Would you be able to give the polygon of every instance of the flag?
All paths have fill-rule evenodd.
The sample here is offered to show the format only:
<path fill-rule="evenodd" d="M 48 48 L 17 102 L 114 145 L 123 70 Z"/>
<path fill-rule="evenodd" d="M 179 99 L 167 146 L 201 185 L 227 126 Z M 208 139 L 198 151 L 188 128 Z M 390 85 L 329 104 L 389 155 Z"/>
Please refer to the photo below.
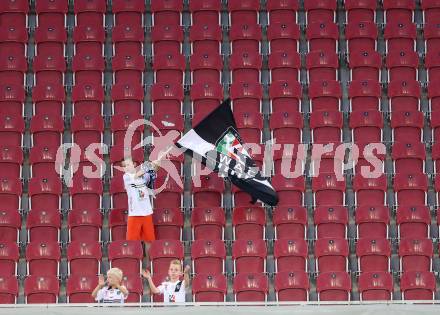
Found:
<path fill-rule="evenodd" d="M 222 177 L 229 178 L 231 182 L 242 190 L 250 194 L 252 198 L 252 202 L 260 201 L 271 206 L 275 206 L 278 202 L 278 197 L 276 192 L 267 179 L 262 176 L 254 161 L 245 149 L 237 129 L 230 105 L 230 100 L 228 99 L 221 104 L 192 129 L 187 132 L 181 139 L 177 141 L 177 145 L 185 149 L 187 154 L 192 154 L 192 156 L 201 158 L 201 162 L 214 171 L 218 173 Z"/>

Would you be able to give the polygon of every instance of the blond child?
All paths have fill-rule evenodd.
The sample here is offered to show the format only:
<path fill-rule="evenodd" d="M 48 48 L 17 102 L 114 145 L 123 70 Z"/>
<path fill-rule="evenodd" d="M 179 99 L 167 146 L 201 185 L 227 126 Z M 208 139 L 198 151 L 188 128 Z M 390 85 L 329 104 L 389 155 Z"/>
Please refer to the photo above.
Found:
<path fill-rule="evenodd" d="M 128 296 L 128 291 L 126 287 L 122 285 L 123 273 L 120 268 L 112 268 L 107 271 L 107 281 L 105 281 L 103 275 L 99 275 L 99 279 L 98 284 L 92 293 L 92 297 L 97 301 L 101 303 L 124 303 L 124 301 Z"/>

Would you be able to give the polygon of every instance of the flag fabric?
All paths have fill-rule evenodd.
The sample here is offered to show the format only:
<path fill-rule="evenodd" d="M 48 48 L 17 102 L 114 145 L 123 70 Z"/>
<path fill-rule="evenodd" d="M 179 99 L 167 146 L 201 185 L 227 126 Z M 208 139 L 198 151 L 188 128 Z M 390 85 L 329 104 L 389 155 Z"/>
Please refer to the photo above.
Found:
<path fill-rule="evenodd" d="M 250 194 L 254 204 L 257 200 L 274 207 L 278 202 L 278 197 L 276 192 L 268 180 L 262 176 L 254 161 L 243 146 L 243 143 L 237 129 L 230 105 L 230 100 L 228 99 L 222 103 L 213 111 L 177 141 L 177 145 L 185 149 L 187 154 L 192 154 L 193 157 L 200 158 L 202 163 L 217 173 L 222 177 L 229 178 L 231 182 L 242 190 Z"/>

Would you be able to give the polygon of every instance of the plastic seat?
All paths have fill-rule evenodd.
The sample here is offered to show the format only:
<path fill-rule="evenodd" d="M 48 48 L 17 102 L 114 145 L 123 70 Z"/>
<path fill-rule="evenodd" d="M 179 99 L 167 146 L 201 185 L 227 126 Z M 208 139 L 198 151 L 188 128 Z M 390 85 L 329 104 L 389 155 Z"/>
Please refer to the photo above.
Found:
<path fill-rule="evenodd" d="M 38 0 L 35 4 L 35 10 L 37 18 L 37 25 L 45 25 L 49 23 L 54 23 L 64 28 L 66 20 L 66 15 L 68 11 L 68 3 L 63 0 Z"/>
<path fill-rule="evenodd" d="M 391 300 L 393 296 L 393 279 L 391 274 L 387 272 L 363 272 L 359 277 L 358 281 L 358 285 L 360 296 L 360 301 L 385 300 Z"/>
<path fill-rule="evenodd" d="M 16 277 L 12 276 L 0 276 L 0 304 L 15 304 L 17 300 L 19 290 L 18 281 Z"/>
<path fill-rule="evenodd" d="M 423 139 L 422 129 L 424 125 L 424 116 L 422 112 L 418 111 L 396 111 L 392 113 L 391 122 L 393 141 L 397 142 L 416 143 L 421 142 Z"/>
<path fill-rule="evenodd" d="M 153 56 L 164 52 L 165 51 L 169 53 L 178 54 L 182 53 L 182 46 L 184 38 L 183 29 L 177 25 L 166 24 L 162 25 L 157 25 L 152 28 L 151 34 L 152 48 L 153 52 Z"/>
<path fill-rule="evenodd" d="M 0 204 L 2 205 L 2 209 L 9 210 L 14 210 L 16 211 L 21 209 L 21 203 L 22 185 L 21 181 L 17 178 L 12 178 L 2 177 L 0 180 L 1 184 L 0 187 Z"/>
<path fill-rule="evenodd" d="M 300 36 L 300 30 L 297 24 L 293 22 L 288 23 L 282 22 L 275 22 L 268 25 L 267 32 L 267 38 L 269 42 L 269 53 L 273 53 L 283 51 L 298 51 Z"/>
<path fill-rule="evenodd" d="M 338 26 L 333 22 L 327 21 L 329 22 L 313 22 L 309 23 L 306 32 L 306 36 L 308 43 L 308 52 L 314 51 L 337 52 L 338 47 L 338 43 L 339 33 Z"/>
<path fill-rule="evenodd" d="M 425 24 L 424 28 L 425 50 L 427 53 L 434 52 L 438 51 L 440 46 L 440 35 L 439 37 L 440 32 L 440 28 L 437 23 L 427 23 L 429 24 Z"/>
<path fill-rule="evenodd" d="M 35 242 L 48 241 L 59 242 L 60 240 L 61 219 L 60 212 L 56 209 L 49 209 L 34 209 L 28 213 L 26 222 L 27 234 L 27 238 L 28 242 Z"/>
<path fill-rule="evenodd" d="M 23 56 L 18 56 L 10 54 L 6 52 L 2 52 L 0 55 L 0 85 L 12 85 L 25 86 L 25 74 L 28 68 L 26 58 Z"/>
<path fill-rule="evenodd" d="M 173 179 L 168 179 L 166 183 L 162 182 L 166 179 L 164 177 L 156 179 L 156 187 L 163 187 L 163 189 L 160 193 L 156 194 L 154 201 L 154 208 L 181 208 L 183 205 L 183 186 L 181 186 Z"/>
<path fill-rule="evenodd" d="M 267 300 L 268 288 L 268 279 L 266 275 L 262 273 L 242 273 L 235 276 L 233 282 L 233 290 L 236 302 L 247 302 L 256 301 L 263 302 Z"/>
<path fill-rule="evenodd" d="M 213 274 L 220 274 L 224 273 L 224 267 L 226 256 L 226 248 L 224 243 L 220 240 L 197 240 L 192 243 L 191 249 L 192 267 L 194 273 L 199 274 L 204 274 L 208 273 Z"/>
<path fill-rule="evenodd" d="M 18 56 L 27 56 L 28 33 L 26 28 L 23 24 L 19 26 L 10 26 L 3 31 L 0 35 L 0 46 L 1 50 L 8 51 L 11 55 Z"/>
<path fill-rule="evenodd" d="M 155 273 L 152 277 L 153 283 L 157 286 L 161 285 L 163 282 L 168 281 L 168 273 L 162 274 Z M 163 294 L 155 294 L 151 296 L 151 301 L 154 302 L 162 302 L 164 301 L 164 297 Z"/>
<path fill-rule="evenodd" d="M 342 113 L 337 111 L 315 111 L 311 113 L 310 120 L 310 127 L 312 130 L 312 141 L 318 143 L 340 143 L 342 139 L 342 130 L 343 120 Z"/>
<path fill-rule="evenodd" d="M 183 213 L 180 208 L 156 208 L 153 213 L 153 217 L 155 228 L 155 235 L 156 239 L 165 239 L 182 240 L 182 234 L 184 222 L 184 218 Z"/>
<path fill-rule="evenodd" d="M 22 165 L 24 160 L 24 156 L 23 151 L 20 147 L 14 146 L 4 145 L 0 145 L 0 173 L 4 176 L 8 178 L 22 178 Z"/>
<path fill-rule="evenodd" d="M 82 116 L 84 115 L 93 114 L 102 115 L 104 98 L 104 89 L 100 86 L 93 84 L 83 84 L 79 85 L 74 85 L 72 95 L 73 107 L 72 105 L 74 115 Z"/>
<path fill-rule="evenodd" d="M 22 85 L 12 85 L 6 84 L 8 85 L 0 85 L 0 117 L 6 116 L 17 117 L 24 116 L 24 110 L 25 90 Z"/>
<path fill-rule="evenodd" d="M 103 186 L 101 179 L 97 178 L 89 178 L 81 175 L 79 176 L 74 176 L 72 185 L 69 190 L 70 196 L 70 205 L 72 209 L 79 209 L 86 210 L 101 209 L 102 202 Z"/>
<path fill-rule="evenodd" d="M 229 33 L 229 37 L 231 48 L 231 52 L 234 53 L 252 52 L 259 53 L 261 52 L 260 47 L 260 42 L 262 39 L 262 31 L 259 25 L 246 23 L 244 20 L 239 23 L 232 24 Z"/>
<path fill-rule="evenodd" d="M 118 83 L 113 86 L 111 91 L 112 105 L 112 110 L 113 114 L 127 113 L 130 114 L 143 114 L 143 108 L 144 92 L 143 88 L 140 84 L 122 83 Z"/>
<path fill-rule="evenodd" d="M 305 189 L 305 180 L 303 176 L 295 178 L 287 178 L 280 174 L 276 174 L 272 179 L 272 184 L 274 188 L 277 192 L 279 197 L 279 205 L 284 206 L 291 206 L 289 205 L 299 206 L 303 205 Z"/>
<path fill-rule="evenodd" d="M 89 240 L 99 241 L 101 238 L 102 216 L 98 209 L 91 209 L 73 208 L 69 213 L 68 219 L 69 235 L 69 239 L 72 241 L 91 241 Z"/>
<path fill-rule="evenodd" d="M 390 270 L 391 247 L 390 243 L 387 239 L 383 238 L 371 238 L 373 234 L 368 238 L 361 238 L 357 240 L 356 247 L 356 253 L 358 260 L 358 270 L 363 273 L 372 272 L 389 272 Z"/>
<path fill-rule="evenodd" d="M 351 53 L 367 51 L 375 51 L 377 47 L 378 29 L 376 25 L 373 21 L 356 21 L 347 24 L 345 30 L 345 35 L 348 42 L 348 51 Z"/>
<path fill-rule="evenodd" d="M 224 185 L 224 180 L 216 174 L 206 175 L 200 176 L 200 182 L 196 183 L 193 180 L 193 188 L 192 203 L 194 207 L 219 207 L 223 206 L 223 193 L 225 188 Z"/>
<path fill-rule="evenodd" d="M 396 21 L 386 24 L 384 32 L 384 37 L 386 45 L 386 49 L 387 53 L 394 51 L 415 51 L 415 43 L 417 30 L 416 29 L 416 25 L 411 22 Z"/>
<path fill-rule="evenodd" d="M 262 138 L 263 122 L 263 118 L 261 114 L 257 112 L 239 111 L 238 110 L 233 113 L 236 124 L 237 129 L 242 139 L 246 143 L 258 143 L 256 144 L 262 143 Z"/>
<path fill-rule="evenodd" d="M 60 84 L 41 84 L 34 87 L 32 91 L 33 113 L 36 114 L 43 114 L 57 116 L 64 116 L 64 104 L 66 95 L 65 94 L 64 87 Z"/>
<path fill-rule="evenodd" d="M 432 147 L 432 159 L 434 163 L 434 173 L 438 173 L 440 169 L 440 145 L 437 143 L 435 143 Z"/>
<path fill-rule="evenodd" d="M 274 209 L 273 216 L 273 222 L 275 233 L 275 239 L 305 239 L 306 235 L 307 220 L 307 211 L 304 207 L 296 206 L 279 206 Z"/>
<path fill-rule="evenodd" d="M 221 84 L 216 82 L 211 83 L 196 83 L 192 85 L 190 93 L 191 103 L 192 112 L 194 113 L 193 121 L 193 125 L 198 122 L 217 107 L 222 102 L 223 98 L 223 88 Z"/>
<path fill-rule="evenodd" d="M 421 96 L 420 85 L 417 81 L 413 80 L 407 81 L 399 80 L 395 80 L 390 82 L 388 88 L 388 95 L 390 102 L 391 112 L 393 113 L 397 111 L 416 111 L 420 110 L 420 98 Z"/>
<path fill-rule="evenodd" d="M 327 80 L 312 81 L 309 86 L 309 96 L 311 103 L 311 108 L 312 112 L 323 111 L 340 111 L 342 94 L 342 90 L 340 85 L 338 81 L 333 80 L 325 81 Z M 320 74 L 319 76 L 324 77 L 324 74 Z"/>
<path fill-rule="evenodd" d="M 58 147 L 54 145 L 56 143 L 53 143 L 49 146 L 44 146 L 38 145 L 31 148 L 29 157 L 30 171 L 32 177 L 41 177 L 45 176 L 58 177 L 62 174 L 61 165 L 58 163 L 56 163 L 56 159 Z M 38 136 L 43 138 L 51 134 L 44 132 Z"/>
<path fill-rule="evenodd" d="M 250 272 L 253 273 L 264 272 L 266 269 L 266 262 L 267 250 L 265 241 L 261 239 L 256 239 L 252 240 L 246 239 L 238 239 L 233 243 L 232 248 L 232 256 L 234 264 L 234 269 L 235 273 L 246 273 Z"/>
<path fill-rule="evenodd" d="M 75 25 L 86 25 L 99 26 L 104 27 L 104 18 L 106 11 L 106 0 L 78 0 L 80 1 L 75 1 L 74 5 Z"/>
<path fill-rule="evenodd" d="M 50 21 L 49 24 L 39 26 L 35 29 L 34 36 L 36 51 L 36 55 L 48 55 L 52 54 L 54 55 L 65 56 L 65 47 L 67 40 L 67 33 L 63 25 L 57 25 L 54 21 Z"/>
<path fill-rule="evenodd" d="M 279 272 L 275 275 L 274 284 L 274 288 L 276 295 L 277 301 L 309 301 L 309 279 L 307 273 L 300 271 L 286 271 L 284 272 Z"/>
<path fill-rule="evenodd" d="M 59 273 L 59 265 L 61 258 L 61 250 L 59 245 L 57 242 L 49 241 L 34 241 L 27 244 L 26 250 L 27 272 L 28 275 L 46 276 L 57 276 Z"/>
<path fill-rule="evenodd" d="M 21 216 L 17 209 L 7 209 L 6 207 L 0 211 L 0 230 L 1 232 L 0 241 L 5 242 L 12 242 L 17 243 L 19 239 L 19 234 L 21 227 Z"/>
<path fill-rule="evenodd" d="M 199 25 L 204 23 L 214 25 L 220 25 L 221 23 L 220 17 L 220 13 L 222 9 L 221 1 L 217 0 L 206 1 L 202 0 L 192 0 L 189 5 L 189 9 L 191 13 L 191 25 Z"/>
<path fill-rule="evenodd" d="M 0 241 L 0 263 L 1 269 L 0 274 L 0 278 L 12 276 L 17 276 L 17 270 L 19 258 L 20 256 L 18 244 L 14 241 Z M 0 300 L 1 302 L 1 297 Z"/>
<path fill-rule="evenodd" d="M 28 192 L 29 196 L 29 209 L 61 209 L 62 184 L 59 178 L 55 177 L 43 177 L 45 176 L 37 178 L 35 177 L 30 179 L 29 184 Z"/>
<path fill-rule="evenodd" d="M 230 74 L 233 82 L 260 82 L 261 76 L 262 61 L 262 57 L 256 51 L 244 51 L 237 53 L 233 53 L 230 57 L 229 64 Z"/>
<path fill-rule="evenodd" d="M 385 172 L 385 167 L 386 147 L 381 143 L 364 143 L 360 142 L 356 144 L 358 148 L 359 156 L 357 162 L 354 166 L 354 174 L 362 174 L 367 177 L 376 176 L 379 174 L 374 175 L 375 171 Z"/>
<path fill-rule="evenodd" d="M 152 116 L 150 121 L 152 125 L 151 130 L 153 137 L 152 142 L 154 146 L 154 138 L 159 137 L 164 134 L 167 134 L 169 131 L 174 130 L 180 133 L 183 133 L 184 127 L 184 117 L 179 113 L 173 113 L 159 112 Z"/>
<path fill-rule="evenodd" d="M 367 82 L 371 79 L 371 82 L 378 82 L 380 79 L 380 70 L 382 66 L 382 57 L 378 52 L 374 51 L 358 51 L 350 53 L 349 58 L 350 78 L 352 81 L 356 80 L 360 82 Z"/>
<path fill-rule="evenodd" d="M 98 285 L 98 278 L 95 274 L 91 275 L 71 274 L 67 280 L 66 284 L 66 288 L 67 302 L 70 303 L 95 303 L 95 301 L 91 294 L 96 286 Z"/>
<path fill-rule="evenodd" d="M 428 85 L 428 93 L 429 107 L 432 112 L 435 112 L 440 111 L 440 91 L 437 90 L 439 89 L 436 89 L 433 83 L 432 83 Z"/>
<path fill-rule="evenodd" d="M 118 25 L 112 28 L 113 54 L 113 56 L 121 55 L 125 54 L 136 55 L 142 55 L 143 51 L 144 33 L 143 28 L 139 25 Z"/>
<path fill-rule="evenodd" d="M 18 26 L 23 25 L 28 26 L 29 3 L 24 0 L 19 1 L 5 1 L 1 3 L 0 8 L 0 12 L 2 12 L 0 16 L 0 25 L 11 25 Z"/>
<path fill-rule="evenodd" d="M 72 117 L 71 124 L 72 138 L 72 142 L 76 143 L 83 151 L 90 145 L 94 143 L 103 143 L 104 122 L 101 116 L 95 115 L 88 115 L 82 116 L 76 115 Z"/>
<path fill-rule="evenodd" d="M 109 214 L 109 220 L 110 240 L 112 241 L 121 240 L 125 240 L 126 238 L 127 222 L 128 214 L 128 210 L 126 209 L 112 209 Z"/>
<path fill-rule="evenodd" d="M 327 81 L 332 82 L 338 78 L 338 73 L 339 63 L 337 54 L 331 51 L 327 52 L 321 51 L 312 51 L 307 54 L 306 59 L 306 66 L 308 73 L 308 81 L 312 83 L 316 81 Z"/>
<path fill-rule="evenodd" d="M 337 1 L 320 1 L 306 0 L 304 3 L 304 8 L 306 12 L 306 22 L 307 24 L 315 22 L 335 22 L 337 5 Z"/>
<path fill-rule="evenodd" d="M 265 224 L 266 226 L 265 210 L 260 207 L 252 206 L 254 207 L 238 207 L 234 208 L 232 217 L 233 233 L 233 239 L 237 240 L 242 239 L 264 239 L 265 235 Z"/>
<path fill-rule="evenodd" d="M 228 3 L 229 19 L 229 25 L 233 25 L 242 22 L 252 24 L 257 24 L 259 20 L 258 17 L 258 13 L 260 8 L 260 4 L 258 0 L 247 0 L 245 1 Z"/>
<path fill-rule="evenodd" d="M 38 85 L 45 84 L 55 85 L 64 83 L 64 74 L 66 71 L 66 64 L 64 58 L 60 55 L 53 54 L 55 55 L 37 55 L 34 59 L 33 63 L 34 79 L 34 84 Z"/>
<path fill-rule="evenodd" d="M 128 209 L 128 201 L 126 192 L 122 176 L 123 172 L 119 172 L 119 176 L 113 176 L 110 183 L 111 206 L 113 208 L 124 208 Z"/>
<path fill-rule="evenodd" d="M 317 272 L 322 273 L 340 271 L 348 271 L 348 267 L 349 245 L 347 240 L 342 238 L 322 238 L 315 241 L 315 250 L 316 268 Z"/>
<path fill-rule="evenodd" d="M 115 56 L 112 60 L 113 80 L 115 84 L 121 83 L 122 84 L 126 83 L 135 84 L 142 84 L 143 82 L 142 78 L 145 67 L 145 63 L 144 58 L 140 55 L 120 54 Z"/>
<path fill-rule="evenodd" d="M 424 206 L 400 206 L 397 210 L 397 216 L 396 220 L 398 229 L 399 238 L 413 238 L 417 239 L 428 238 L 430 237 L 430 231 L 431 215 L 428 207 Z"/>
<path fill-rule="evenodd" d="M 122 280 L 123 286 L 124 284 L 129 292 L 127 299 L 125 301 L 128 303 L 140 303 L 142 299 L 143 293 L 143 283 L 141 277 L 137 273 L 125 275 L 125 273 Z"/>
<path fill-rule="evenodd" d="M 183 3 L 179 1 L 167 1 L 165 2 L 156 2 L 152 3 L 151 7 L 151 11 L 152 15 L 153 25 L 182 25 L 182 19 Z"/>
<path fill-rule="evenodd" d="M 340 178 L 343 176 L 344 154 L 344 150 L 347 145 L 340 143 L 321 143 L 315 142 L 312 147 L 311 162 L 310 167 L 310 171 L 313 177 L 320 174 L 333 174 Z M 305 153 L 302 152 L 308 148 L 303 148 L 303 145 L 300 145 L 298 149 L 300 153 L 302 153 L 304 162 L 305 162 Z"/>
<path fill-rule="evenodd" d="M 377 143 L 382 141 L 383 135 L 383 119 L 382 115 L 379 111 L 375 110 L 355 111 L 350 114 L 350 129 L 352 129 L 352 138 L 354 142 L 369 143 Z"/>
<path fill-rule="evenodd" d="M 400 269 L 403 273 L 410 271 L 432 271 L 432 260 L 434 251 L 433 244 L 431 239 L 421 239 L 401 238 L 399 245 Z"/>
<path fill-rule="evenodd" d="M 278 81 L 272 83 L 269 88 L 270 108 L 270 112 L 272 113 L 270 123 L 272 126 L 272 118 L 274 121 L 274 126 L 278 124 L 276 121 L 278 116 L 282 114 L 284 118 L 285 113 L 292 113 L 294 118 L 296 112 L 301 112 L 302 87 L 299 82 L 295 81 Z M 289 115 L 288 118 L 293 117 Z M 271 125 L 271 129 L 274 129 Z"/>
<path fill-rule="evenodd" d="M 101 25 L 91 25 L 92 21 L 88 23 L 83 25 L 79 25 L 74 28 L 73 32 L 74 54 L 81 56 L 92 56 L 96 57 L 100 56 L 104 56 L 105 31 L 104 27 Z M 94 12 L 83 12 L 92 14 L 96 12 Z M 74 16 L 77 18 L 79 16 Z"/>
<path fill-rule="evenodd" d="M 307 243 L 304 239 L 286 238 L 281 239 L 277 239 L 274 244 L 274 249 L 275 269 L 277 273 L 284 272 L 297 272 L 299 271 L 304 272 L 308 270 L 307 264 L 308 252 L 308 247 Z"/>
<path fill-rule="evenodd" d="M 233 112 L 254 112 L 261 113 L 262 92 L 263 94 L 262 87 L 259 83 L 255 82 L 239 82 L 231 85 L 230 94 L 232 102 L 231 103 Z"/>
<path fill-rule="evenodd" d="M 152 86 L 150 93 L 151 93 L 152 107 L 152 114 L 161 113 L 175 113 L 173 112 L 182 113 L 182 104 L 184 96 L 184 93 L 182 85 L 175 84 L 170 82 L 171 83 L 157 83 Z"/>
<path fill-rule="evenodd" d="M 75 85 L 73 88 L 72 96 L 79 100 L 86 101 L 84 100 L 100 98 L 100 89 L 103 89 L 101 85 L 103 84 L 103 74 L 105 67 L 104 57 L 99 54 L 87 53 L 77 53 L 72 60 L 72 70 L 74 75 L 73 77 Z M 101 92 L 103 96 L 105 92 Z"/>
<path fill-rule="evenodd" d="M 223 61 L 221 57 L 218 53 L 214 52 L 197 52 L 191 56 L 190 60 L 191 80 L 194 85 L 196 84 L 200 86 L 204 84 L 215 85 L 212 83 L 220 83 L 222 68 L 223 70 Z"/>
<path fill-rule="evenodd" d="M 157 240 L 151 243 L 149 253 L 149 257 L 151 261 L 151 272 L 154 274 L 167 274 L 170 262 L 175 259 L 182 261 L 184 257 L 184 250 L 183 246 L 181 242 L 176 240 Z"/>
<path fill-rule="evenodd" d="M 224 302 L 226 298 L 227 290 L 227 280 L 225 276 L 221 274 L 206 273 L 202 274 L 195 275 L 192 281 L 192 286 L 193 300 L 196 302 Z"/>
<path fill-rule="evenodd" d="M 124 140 L 129 128 L 131 130 L 134 126 L 133 122 L 143 119 L 143 116 L 139 114 L 125 114 L 121 114 L 113 115 L 111 118 L 112 143 L 113 146 L 124 146 Z M 134 148 L 133 147 L 141 142 L 143 137 L 144 125 L 142 124 L 133 130 L 132 138 L 127 140 L 131 141 L 130 142 L 130 147 Z"/>
<path fill-rule="evenodd" d="M 269 55 L 268 66 L 270 70 L 269 74 L 272 83 L 271 86 L 279 81 L 291 81 L 295 82 L 300 80 L 301 61 L 299 53 L 294 50 L 283 50 L 281 51 L 274 51 Z"/>
<path fill-rule="evenodd" d="M 350 301 L 351 283 L 350 275 L 346 272 L 326 272 L 318 275 L 316 282 L 316 288 L 318 295 L 318 301 Z"/>
<path fill-rule="evenodd" d="M 266 4 L 266 9 L 268 13 L 268 18 L 269 24 L 276 22 L 286 23 L 293 22 L 297 22 L 297 12 L 299 9 L 299 5 L 297 1 L 293 0 L 283 1 L 285 0 L 268 0 Z"/>
<path fill-rule="evenodd" d="M 427 81 L 430 82 L 435 82 L 440 79 L 440 63 L 439 59 L 440 55 L 440 49 L 436 52 L 427 52 L 425 56 L 425 61 L 424 65 L 427 71 Z"/>
<path fill-rule="evenodd" d="M 407 173 L 405 174 L 396 174 L 394 180 L 394 184 L 395 198 L 397 205 L 401 206 L 408 205 L 425 205 L 427 196 L 428 185 L 428 181 L 426 175 L 418 173 L 415 174 Z"/>
<path fill-rule="evenodd" d="M 425 168 L 426 150 L 424 144 L 417 142 L 411 143 L 397 142 L 392 145 L 392 157 L 394 164 L 394 169 L 395 173 L 418 172 L 423 173 Z"/>
<path fill-rule="evenodd" d="M 200 23 L 194 23 L 191 27 L 190 31 L 189 40 L 191 44 L 191 52 L 192 54 L 200 52 L 204 52 L 209 53 L 220 55 L 221 51 L 222 34 L 222 30 L 219 23 L 214 25 L 212 20 Z M 195 2 L 191 1 L 190 6 Z M 205 13 L 210 11 L 200 11 Z M 220 11 L 214 13 L 219 14 Z M 194 20 L 194 13 L 192 17 Z"/>
<path fill-rule="evenodd" d="M 292 145 L 284 144 L 284 148 L 273 152 L 272 163 L 273 174 L 281 174 L 287 177 L 293 176 L 294 177 L 304 174 L 304 172 L 306 161 L 306 157 L 308 148 L 308 144 L 294 144 Z"/>
<path fill-rule="evenodd" d="M 327 207 L 317 207 L 314 212 L 315 235 L 317 239 L 324 238 L 347 238 L 348 218 L 348 211 L 345 207 L 341 206 L 329 206 Z"/>
<path fill-rule="evenodd" d="M 415 1 L 411 0 L 403 0 L 395 1 L 385 0 L 383 4 L 384 14 L 385 23 L 400 22 L 412 22 L 414 18 Z"/>
<path fill-rule="evenodd" d="M 7 145 L 21 147 L 22 145 L 24 129 L 25 129 L 24 121 L 22 117 L 18 116 L 0 115 L 0 134 L 2 135 L 1 144 L 3 145 Z"/>
<path fill-rule="evenodd" d="M 430 300 L 434 299 L 436 290 L 436 281 L 435 276 L 432 272 L 414 271 L 409 271 L 403 273 L 400 280 L 400 287 L 402 292 L 402 296 L 403 300 Z"/>
<path fill-rule="evenodd" d="M 42 304 L 57 303 L 60 289 L 59 281 L 56 276 L 48 275 L 40 276 L 42 275 L 31 275 L 25 278 L 24 284 L 24 288 L 25 304 Z"/>
<path fill-rule="evenodd" d="M 437 19 L 440 18 L 440 12 L 439 8 L 438 1 L 434 0 L 425 0 L 421 2 L 421 7 L 423 11 L 424 21 L 427 24 L 432 23 L 439 20 Z"/>
<path fill-rule="evenodd" d="M 191 212 L 192 239 L 197 240 L 202 239 L 206 239 L 211 240 L 218 239 L 222 240 L 224 237 L 225 217 L 225 213 L 223 208 L 217 207 L 207 207 L 205 208 L 193 208 Z"/>
<path fill-rule="evenodd" d="M 123 1 L 125 0 L 116 0 L 112 2 L 112 9 L 114 16 L 114 24 L 119 25 L 142 26 L 143 24 L 143 14 L 145 11 L 145 4 L 143 1 L 139 0 Z"/>
<path fill-rule="evenodd" d="M 363 206 L 356 207 L 355 218 L 357 233 L 358 238 L 367 238 L 374 234 L 378 238 L 387 238 L 390 220 L 390 216 L 389 209 L 384 205 L 380 205 L 372 206 L 367 205 Z"/>
<path fill-rule="evenodd" d="M 108 256 L 109 262 L 111 267 L 116 267 L 121 269 L 124 274 L 139 274 L 141 271 L 143 255 L 143 250 L 142 245 L 140 241 L 134 241 L 122 240 L 118 241 L 114 240 L 108 246 Z"/>
<path fill-rule="evenodd" d="M 68 274 L 73 275 L 90 276 L 100 274 L 101 259 L 102 257 L 101 246 L 99 242 L 90 240 L 86 241 L 74 241 L 70 242 L 67 248 Z"/>
<path fill-rule="evenodd" d="M 353 178 L 353 189 L 355 193 L 355 204 L 360 206 L 367 205 L 386 205 L 387 179 L 385 173 L 376 178 L 371 178 L 363 177 L 360 173 Z"/>
<path fill-rule="evenodd" d="M 30 126 L 31 136 L 31 141 L 33 146 L 38 147 L 58 148 L 61 144 L 62 138 L 62 133 L 64 129 L 64 122 L 61 117 L 53 116 L 49 114 L 38 114 L 33 116 L 31 122 Z"/>
<path fill-rule="evenodd" d="M 410 81 L 417 80 L 418 76 L 418 70 L 419 58 L 417 53 L 412 51 L 391 51 L 387 54 L 386 61 L 386 66 L 388 70 L 388 80 L 391 81 L 399 80 Z"/>
<path fill-rule="evenodd" d="M 153 65 L 154 75 L 154 83 L 168 83 L 183 84 L 184 79 L 184 75 L 186 63 L 185 58 L 182 54 L 171 54 L 163 53 L 154 57 Z"/>

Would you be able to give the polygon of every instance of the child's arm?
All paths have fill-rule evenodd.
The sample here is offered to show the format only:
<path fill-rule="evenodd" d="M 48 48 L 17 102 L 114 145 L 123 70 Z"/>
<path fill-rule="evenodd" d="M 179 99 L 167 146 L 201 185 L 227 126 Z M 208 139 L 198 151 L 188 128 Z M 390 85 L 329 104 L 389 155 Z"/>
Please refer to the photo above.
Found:
<path fill-rule="evenodd" d="M 148 281 L 150 289 L 153 294 L 159 294 L 161 293 L 159 289 L 157 288 L 152 280 L 150 272 L 147 270 L 143 270 L 142 275 Z"/>
<path fill-rule="evenodd" d="M 184 270 L 184 278 L 185 286 L 188 287 L 190 286 L 190 277 L 189 273 L 190 271 L 190 267 L 191 266 L 187 265 Z"/>
<path fill-rule="evenodd" d="M 105 283 L 103 275 L 99 275 L 98 285 L 95 288 L 92 293 L 92 297 L 95 298 L 96 298 L 97 295 L 99 290 L 103 288 L 105 284 Z"/>

